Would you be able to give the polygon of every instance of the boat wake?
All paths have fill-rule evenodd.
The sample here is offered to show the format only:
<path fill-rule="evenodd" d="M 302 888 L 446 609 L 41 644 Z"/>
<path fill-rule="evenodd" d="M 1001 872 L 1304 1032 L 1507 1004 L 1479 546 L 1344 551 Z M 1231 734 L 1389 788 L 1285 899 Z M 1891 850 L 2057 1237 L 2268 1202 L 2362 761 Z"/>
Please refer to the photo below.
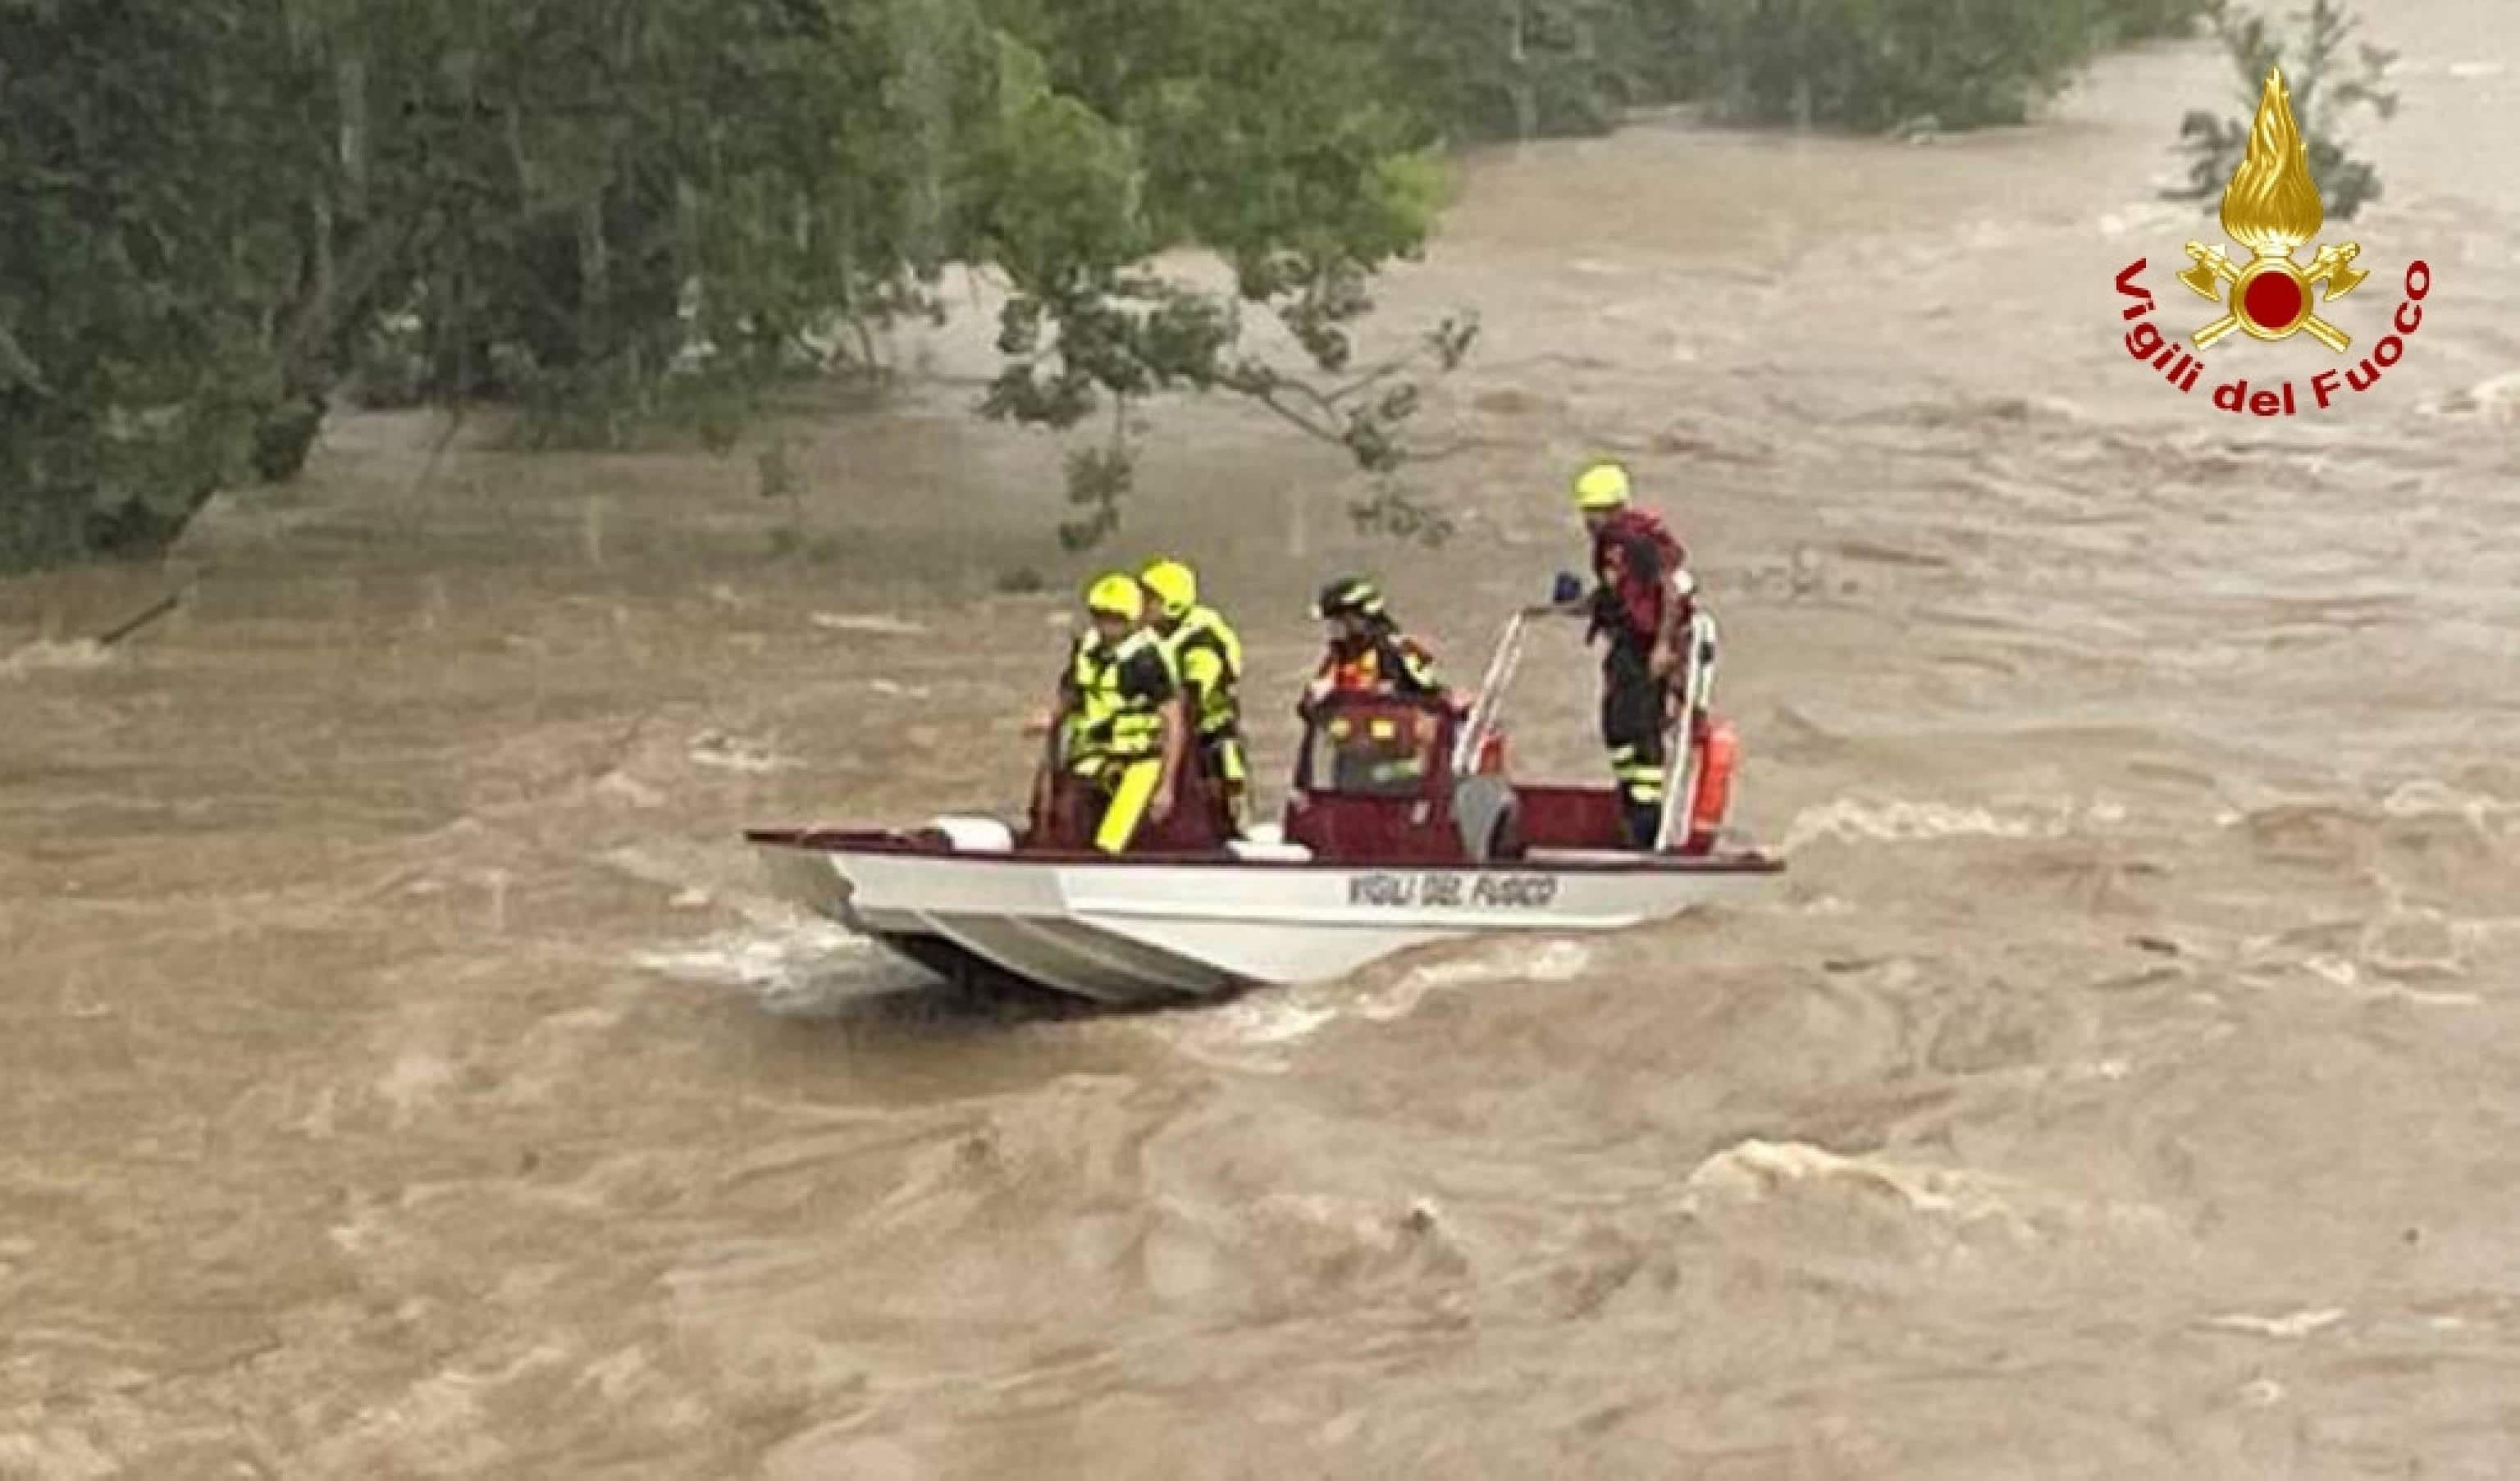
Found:
<path fill-rule="evenodd" d="M 1268 1073 L 1282 1072 L 1291 1063 L 1287 1051 L 1343 1019 L 1386 1024 L 1412 1016 L 1431 994 L 1481 988 L 1569 982 L 1580 979 L 1595 965 L 1596 953 L 1583 942 L 1568 940 L 1534 942 L 1507 940 L 1461 948 L 1438 948 L 1412 965 L 1372 969 L 1355 979 L 1276 990 L 1240 998 L 1190 1018 L 1176 1045 L 1183 1053 L 1211 1066 Z"/>
<path fill-rule="evenodd" d="M 841 1016 L 862 1001 L 930 984 L 930 975 L 835 924 L 806 915 L 757 908 L 745 912 L 752 918 L 745 926 L 718 932 L 679 948 L 642 951 L 630 958 L 641 968 L 694 985 L 738 989 L 751 996 L 762 1010 L 779 1017 L 827 1018 Z"/>

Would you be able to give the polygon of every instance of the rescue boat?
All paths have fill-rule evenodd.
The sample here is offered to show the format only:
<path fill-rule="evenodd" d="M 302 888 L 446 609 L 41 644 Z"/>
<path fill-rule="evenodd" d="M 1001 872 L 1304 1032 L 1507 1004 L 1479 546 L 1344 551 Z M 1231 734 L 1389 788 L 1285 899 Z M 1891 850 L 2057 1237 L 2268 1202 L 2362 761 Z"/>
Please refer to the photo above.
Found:
<path fill-rule="evenodd" d="M 1781 874 L 1783 863 L 1725 832 L 1738 749 L 1733 730 L 1708 711 L 1718 636 L 1711 615 L 1695 614 L 1684 659 L 1660 833 L 1651 851 L 1627 847 L 1615 790 L 1516 783 L 1508 776 L 1501 705 L 1533 626 L 1568 608 L 1525 607 L 1508 621 L 1471 706 L 1377 696 L 1336 696 L 1309 718 L 1282 821 L 1237 839 L 1205 779 L 1183 777 L 1177 808 L 1124 856 L 1095 851 L 1085 799 L 1055 786 L 1020 827 L 987 816 L 948 816 L 910 830 L 747 830 L 777 893 L 957 982 L 1005 979 L 1119 1005 L 1333 979 L 1410 948 L 1499 933 L 1554 934 L 1612 931 L 1674 917 Z"/>

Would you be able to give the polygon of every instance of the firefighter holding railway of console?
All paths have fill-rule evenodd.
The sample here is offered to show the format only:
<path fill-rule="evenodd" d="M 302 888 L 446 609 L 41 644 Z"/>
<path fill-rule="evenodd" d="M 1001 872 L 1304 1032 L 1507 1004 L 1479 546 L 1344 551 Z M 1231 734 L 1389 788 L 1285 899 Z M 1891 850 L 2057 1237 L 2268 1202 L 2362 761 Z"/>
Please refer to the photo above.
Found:
<path fill-rule="evenodd" d="M 1596 582 L 1588 603 L 1592 621 L 1587 640 L 1605 637 L 1600 730 L 1617 786 L 1630 844 L 1641 849 L 1654 848 L 1664 805 L 1673 686 L 1679 671 L 1695 590 L 1684 548 L 1655 514 L 1634 505 L 1629 472 L 1616 463 L 1598 462 L 1585 468 L 1573 482 L 1574 501 L 1592 539 L 1592 566 Z"/>

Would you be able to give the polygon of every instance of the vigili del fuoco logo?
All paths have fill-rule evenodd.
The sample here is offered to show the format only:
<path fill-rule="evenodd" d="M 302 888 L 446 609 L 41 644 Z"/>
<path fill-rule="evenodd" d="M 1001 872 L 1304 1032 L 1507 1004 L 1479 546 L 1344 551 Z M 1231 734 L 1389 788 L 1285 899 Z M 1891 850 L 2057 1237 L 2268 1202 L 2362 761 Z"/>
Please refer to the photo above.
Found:
<path fill-rule="evenodd" d="M 2140 257 L 2116 277 L 2118 292 L 2133 300 L 2121 317 L 2138 322 L 2123 341 L 2131 357 L 2148 364 L 2182 393 L 2193 393 L 2207 373 L 2201 355 L 2235 334 L 2272 344 L 2306 334 L 2341 359 L 2350 356 L 2356 337 L 2323 313 L 2355 291 L 2370 274 L 2353 267 L 2362 250 L 2355 243 L 2320 245 L 2307 266 L 2295 261 L 2294 252 L 2318 236 L 2325 216 L 2280 69 L 2272 68 L 2265 83 L 2245 155 L 2224 194 L 2220 219 L 2227 234 L 2254 254 L 2235 264 L 2221 245 L 2185 244 L 2192 267 L 2176 275 L 2183 286 L 2224 310 L 2187 337 L 2192 350 L 2149 322 L 2157 303 L 2139 280 L 2148 263 Z M 2404 295 L 2386 333 L 2356 363 L 2311 376 L 2308 398 L 2321 411 L 2333 405 L 2342 391 L 2368 392 L 2403 356 L 2407 338 L 2418 332 L 2432 282 L 2429 264 L 2417 258 L 2404 272 Z M 2290 379 L 2253 390 L 2246 377 L 2216 384 L 2210 398 L 2222 410 L 2270 418 L 2297 415 L 2303 402 Z"/>

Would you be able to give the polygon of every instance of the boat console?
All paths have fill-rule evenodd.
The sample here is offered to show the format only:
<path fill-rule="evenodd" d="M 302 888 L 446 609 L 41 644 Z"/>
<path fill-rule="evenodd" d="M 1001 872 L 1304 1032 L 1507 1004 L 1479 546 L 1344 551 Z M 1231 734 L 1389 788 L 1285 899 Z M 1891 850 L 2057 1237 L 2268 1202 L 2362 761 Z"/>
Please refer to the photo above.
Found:
<path fill-rule="evenodd" d="M 1520 850 L 1511 787 L 1502 778 L 1502 743 L 1477 758 L 1481 769 L 1466 777 L 1455 776 L 1453 752 L 1460 716 L 1447 704 L 1431 697 L 1337 695 L 1321 701 L 1309 719 L 1284 818 L 1284 836 L 1320 857 L 1348 861 L 1441 864 L 1513 858 Z"/>
<path fill-rule="evenodd" d="M 1306 736 L 1285 819 L 1285 836 L 1312 849 L 1316 856 L 1344 860 L 1426 864 L 1477 864 L 1573 853 L 1632 858 L 1616 792 L 1608 788 L 1516 784 L 1508 779 L 1505 735 L 1492 723 L 1477 740 L 1467 773 L 1455 772 L 1463 717 L 1437 701 L 1406 697 L 1337 696 L 1318 708 Z"/>

